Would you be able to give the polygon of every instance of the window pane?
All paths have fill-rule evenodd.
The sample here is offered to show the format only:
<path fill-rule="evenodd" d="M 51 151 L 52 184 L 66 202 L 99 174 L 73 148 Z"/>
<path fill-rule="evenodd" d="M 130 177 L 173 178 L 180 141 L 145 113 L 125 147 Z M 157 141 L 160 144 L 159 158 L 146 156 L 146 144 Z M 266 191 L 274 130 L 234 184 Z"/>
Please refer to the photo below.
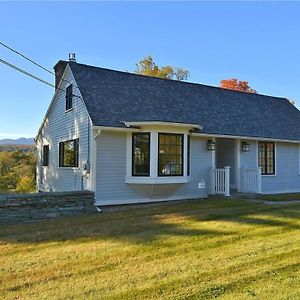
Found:
<path fill-rule="evenodd" d="M 132 140 L 133 144 L 132 153 L 132 160 L 133 164 L 132 173 L 133 176 L 149 176 L 150 174 L 150 134 L 148 133 L 134 133 L 133 136 Z"/>
<path fill-rule="evenodd" d="M 43 148 L 42 161 L 43 159 L 43 166 L 48 166 L 49 162 L 49 145 L 44 145 Z"/>
<path fill-rule="evenodd" d="M 66 110 L 70 110 L 72 107 L 72 103 L 73 89 L 72 84 L 70 85 L 66 88 Z"/>
<path fill-rule="evenodd" d="M 76 140 L 72 140 L 60 143 L 60 148 L 59 146 L 60 154 L 59 152 L 60 162 L 60 166 L 63 167 L 78 167 L 79 147 L 79 142 L 77 138 Z"/>
<path fill-rule="evenodd" d="M 159 144 L 158 148 L 159 152 L 158 157 L 159 162 L 158 163 L 158 169 L 159 167 L 158 174 L 160 176 L 183 176 L 183 135 L 177 134 L 167 134 L 159 133 Z"/>
<path fill-rule="evenodd" d="M 65 166 L 69 166 L 74 165 L 74 157 L 75 159 L 74 150 L 75 150 L 74 145 L 74 141 L 69 141 L 71 142 L 66 142 L 64 145 L 64 164 Z"/>
<path fill-rule="evenodd" d="M 259 142 L 258 145 L 258 165 L 262 167 L 262 175 L 271 175 L 275 174 L 275 146 L 274 142 Z"/>

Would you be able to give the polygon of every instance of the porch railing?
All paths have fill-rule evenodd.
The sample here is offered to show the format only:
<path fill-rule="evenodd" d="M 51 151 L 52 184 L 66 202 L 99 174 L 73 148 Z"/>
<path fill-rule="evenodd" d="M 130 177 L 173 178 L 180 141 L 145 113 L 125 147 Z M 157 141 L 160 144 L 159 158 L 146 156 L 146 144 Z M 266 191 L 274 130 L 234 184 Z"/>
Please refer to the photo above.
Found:
<path fill-rule="evenodd" d="M 241 187 L 240 191 L 244 193 L 261 193 L 261 167 L 257 167 L 253 168 L 242 167 L 241 170 Z"/>
<path fill-rule="evenodd" d="M 225 169 L 212 169 L 211 176 L 211 194 L 223 194 L 226 196 L 230 196 L 230 168 L 231 167 L 227 166 L 223 168 Z"/>

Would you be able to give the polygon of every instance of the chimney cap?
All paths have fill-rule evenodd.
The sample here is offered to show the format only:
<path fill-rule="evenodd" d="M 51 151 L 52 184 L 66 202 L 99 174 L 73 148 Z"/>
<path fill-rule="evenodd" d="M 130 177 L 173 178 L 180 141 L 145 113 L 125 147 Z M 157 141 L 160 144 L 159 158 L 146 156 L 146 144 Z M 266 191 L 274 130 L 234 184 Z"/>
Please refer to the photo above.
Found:
<path fill-rule="evenodd" d="M 76 54 L 74 53 L 69 53 L 69 61 L 74 62 L 76 62 Z"/>

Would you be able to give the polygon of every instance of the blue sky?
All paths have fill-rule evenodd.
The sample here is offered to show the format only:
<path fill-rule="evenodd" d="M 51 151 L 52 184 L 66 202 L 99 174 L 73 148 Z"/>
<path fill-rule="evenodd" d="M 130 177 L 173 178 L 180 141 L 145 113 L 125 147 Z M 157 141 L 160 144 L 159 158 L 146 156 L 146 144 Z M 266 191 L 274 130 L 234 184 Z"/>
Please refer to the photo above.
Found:
<path fill-rule="evenodd" d="M 0 41 L 13 47 L 50 69 L 60 59 L 67 59 L 68 52 L 76 52 L 78 62 L 127 71 L 134 71 L 135 63 L 146 55 L 151 54 L 159 65 L 172 65 L 188 69 L 191 75 L 190 81 L 218 86 L 220 80 L 233 77 L 249 81 L 250 85 L 260 93 L 294 99 L 300 107 L 300 2 L 101 2 L 0 2 Z M 53 89 L 0 64 L 0 138 L 14 138 L 23 136 L 27 137 L 35 135 L 53 95 Z M 0 46 L 0 57 L 23 68 L 48 81 L 53 82 L 52 76 L 21 59 Z"/>

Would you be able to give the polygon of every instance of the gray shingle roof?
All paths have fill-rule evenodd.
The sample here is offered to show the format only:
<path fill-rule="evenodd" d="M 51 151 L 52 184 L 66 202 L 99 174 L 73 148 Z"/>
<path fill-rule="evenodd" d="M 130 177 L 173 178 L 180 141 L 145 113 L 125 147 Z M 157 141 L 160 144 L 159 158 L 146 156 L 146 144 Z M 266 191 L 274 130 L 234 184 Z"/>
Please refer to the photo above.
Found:
<path fill-rule="evenodd" d="M 243 93 L 205 85 L 149 77 L 70 62 L 70 66 L 85 102 L 94 125 L 120 127 L 124 127 L 123 121 L 131 122 L 138 121 L 158 121 L 203 124 L 203 133 L 280 139 L 293 140 L 300 140 L 300 111 L 293 106 L 287 99 L 256 94 Z"/>

